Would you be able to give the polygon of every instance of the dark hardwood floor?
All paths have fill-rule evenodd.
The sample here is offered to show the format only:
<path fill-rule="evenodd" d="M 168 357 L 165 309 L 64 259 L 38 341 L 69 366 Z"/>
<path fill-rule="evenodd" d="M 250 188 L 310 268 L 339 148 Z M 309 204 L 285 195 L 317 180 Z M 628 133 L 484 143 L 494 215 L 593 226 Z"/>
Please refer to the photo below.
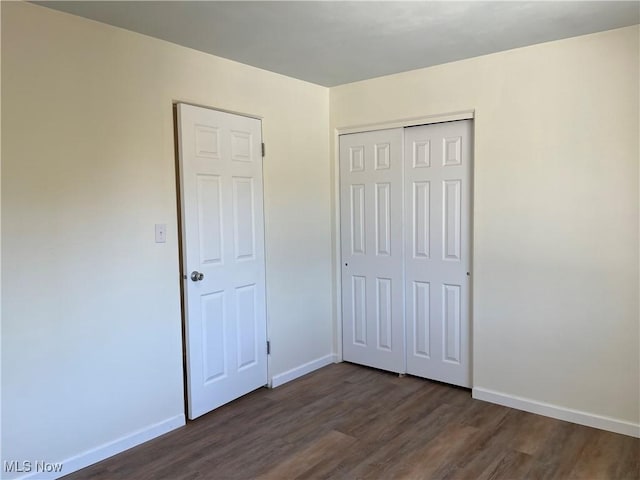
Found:
<path fill-rule="evenodd" d="M 412 377 L 403 377 L 346 363 L 329 366 L 276 389 L 261 389 L 216 410 L 177 430 L 68 476 L 66 480 L 85 479 L 262 479 L 327 478 L 350 479 L 589 479 L 640 479 L 640 440 L 519 411 L 472 399 L 470 391 Z"/>

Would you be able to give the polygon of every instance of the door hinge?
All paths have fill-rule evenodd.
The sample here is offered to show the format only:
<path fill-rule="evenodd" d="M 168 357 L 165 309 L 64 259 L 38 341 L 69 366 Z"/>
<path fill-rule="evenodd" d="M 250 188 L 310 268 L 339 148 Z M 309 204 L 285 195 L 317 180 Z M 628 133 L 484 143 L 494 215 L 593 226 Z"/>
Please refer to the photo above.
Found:
<path fill-rule="evenodd" d="M 268 356 L 271 352 L 270 341 L 265 342 L 267 343 L 267 354 Z"/>
<path fill-rule="evenodd" d="M 263 142 L 262 141 L 261 146 L 262 157 L 265 157 L 266 147 L 265 148 L 265 143 Z"/>

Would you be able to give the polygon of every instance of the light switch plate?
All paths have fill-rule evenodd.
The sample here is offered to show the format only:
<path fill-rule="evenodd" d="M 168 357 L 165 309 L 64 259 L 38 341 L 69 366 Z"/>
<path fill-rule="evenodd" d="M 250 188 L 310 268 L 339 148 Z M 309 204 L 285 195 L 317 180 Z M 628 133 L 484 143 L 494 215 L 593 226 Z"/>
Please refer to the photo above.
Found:
<path fill-rule="evenodd" d="M 155 242 L 158 243 L 166 243 L 166 224 L 155 224 Z"/>

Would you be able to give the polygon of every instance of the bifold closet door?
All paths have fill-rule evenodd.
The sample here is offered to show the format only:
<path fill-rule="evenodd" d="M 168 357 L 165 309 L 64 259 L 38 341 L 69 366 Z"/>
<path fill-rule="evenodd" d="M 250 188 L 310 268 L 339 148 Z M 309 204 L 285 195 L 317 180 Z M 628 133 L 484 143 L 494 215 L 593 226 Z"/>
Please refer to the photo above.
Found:
<path fill-rule="evenodd" d="M 340 136 L 340 197 L 341 219 L 342 283 L 343 346 L 344 360 L 399 373 L 405 372 L 403 281 L 402 192 L 403 132 L 401 128 Z"/>
<path fill-rule="evenodd" d="M 466 387 L 471 387 L 470 340 L 470 281 L 469 274 L 471 266 L 470 230 L 472 138 L 471 121 L 467 120 L 405 128 L 404 194 L 405 198 L 404 226 L 405 230 L 405 281 L 407 348 L 407 373 Z"/>

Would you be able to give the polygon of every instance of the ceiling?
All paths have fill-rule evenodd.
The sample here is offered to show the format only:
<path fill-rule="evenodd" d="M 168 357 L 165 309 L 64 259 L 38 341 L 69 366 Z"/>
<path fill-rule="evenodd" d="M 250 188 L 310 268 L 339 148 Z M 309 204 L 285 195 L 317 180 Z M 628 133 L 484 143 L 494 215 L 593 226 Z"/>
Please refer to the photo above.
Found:
<path fill-rule="evenodd" d="M 640 23 L 640 1 L 389 1 L 286 1 L 45 1 L 35 3 L 134 31 L 271 71 L 325 86 L 332 86 L 554 40 L 627 26 Z"/>

